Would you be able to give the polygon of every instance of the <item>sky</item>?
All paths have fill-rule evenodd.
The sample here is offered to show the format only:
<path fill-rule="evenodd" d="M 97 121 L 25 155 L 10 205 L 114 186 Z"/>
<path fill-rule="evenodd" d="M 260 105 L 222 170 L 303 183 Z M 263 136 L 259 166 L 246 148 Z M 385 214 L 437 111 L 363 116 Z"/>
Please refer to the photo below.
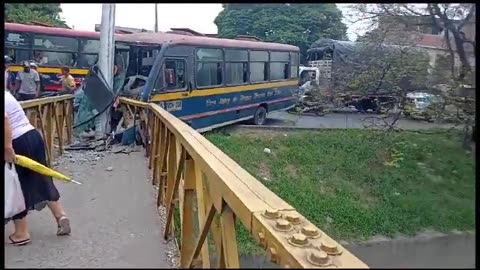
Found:
<path fill-rule="evenodd" d="M 159 31 L 167 31 L 171 28 L 189 28 L 198 32 L 217 34 L 217 28 L 214 23 L 214 19 L 223 8 L 220 4 L 158 4 Z M 116 4 L 115 25 L 123 27 L 142 28 L 153 31 L 155 14 L 154 9 L 154 4 L 151 3 L 147 4 Z M 83 30 L 94 31 L 95 24 L 101 23 L 101 16 L 102 4 L 61 4 L 62 12 L 61 16 L 65 19 L 68 25 L 78 30 Z M 350 24 L 345 20 L 343 21 L 349 26 L 347 33 L 350 40 L 355 40 L 358 33 L 362 33 L 358 24 Z M 336 4 L 344 12 L 347 8 L 347 4 Z"/>

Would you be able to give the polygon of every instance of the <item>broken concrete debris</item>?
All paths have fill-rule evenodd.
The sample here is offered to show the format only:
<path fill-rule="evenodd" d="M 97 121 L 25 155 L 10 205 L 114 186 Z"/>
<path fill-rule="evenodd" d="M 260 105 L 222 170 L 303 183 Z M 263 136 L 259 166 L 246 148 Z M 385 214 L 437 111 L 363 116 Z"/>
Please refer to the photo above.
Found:
<path fill-rule="evenodd" d="M 64 155 L 58 158 L 53 164 L 56 166 L 71 164 L 75 163 L 75 164 L 91 166 L 95 165 L 99 161 L 104 157 L 105 153 L 103 152 L 99 152 L 92 150 L 77 150 L 73 151 L 65 150 L 65 151 Z"/>

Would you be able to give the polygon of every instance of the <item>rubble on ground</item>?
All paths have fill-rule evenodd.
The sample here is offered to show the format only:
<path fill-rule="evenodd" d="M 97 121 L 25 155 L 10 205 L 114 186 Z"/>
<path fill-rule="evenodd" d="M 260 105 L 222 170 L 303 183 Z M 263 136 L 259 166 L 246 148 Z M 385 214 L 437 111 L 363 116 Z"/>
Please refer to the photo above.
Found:
<path fill-rule="evenodd" d="M 81 165 L 91 166 L 95 165 L 99 161 L 105 156 L 105 152 L 99 152 L 92 150 L 87 150 L 71 151 L 65 150 L 63 155 L 58 158 L 53 164 L 55 166 L 59 166 L 73 164 L 73 163 Z"/>
<path fill-rule="evenodd" d="M 95 165 L 106 155 L 111 153 L 116 154 L 129 154 L 133 152 L 139 152 L 142 150 L 142 146 L 134 143 L 129 145 L 124 145 L 119 143 L 113 144 L 109 139 L 105 140 L 100 140 L 76 141 L 70 145 L 64 148 L 64 154 L 55 161 L 53 162 L 53 166 L 57 167 L 62 165 L 75 164 L 91 166 Z M 114 167 L 107 167 L 106 171 L 112 171 Z"/>

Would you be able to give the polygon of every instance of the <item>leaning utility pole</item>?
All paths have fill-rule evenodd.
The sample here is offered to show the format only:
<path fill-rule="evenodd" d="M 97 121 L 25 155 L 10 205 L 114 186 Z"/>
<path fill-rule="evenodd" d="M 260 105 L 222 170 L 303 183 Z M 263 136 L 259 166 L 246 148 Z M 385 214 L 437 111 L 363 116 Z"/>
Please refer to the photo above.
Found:
<path fill-rule="evenodd" d="M 113 92 L 113 73 L 115 49 L 115 42 L 114 38 L 115 28 L 115 4 L 102 4 L 102 15 L 100 33 L 100 48 L 98 64 L 99 69 L 103 75 L 109 90 Z M 106 109 L 96 120 L 95 127 L 96 125 L 96 138 L 99 139 L 104 137 L 106 133 L 108 121 L 109 109 Z"/>
<path fill-rule="evenodd" d="M 154 28 L 156 34 L 158 31 L 158 14 L 157 3 L 155 3 L 155 26 Z"/>

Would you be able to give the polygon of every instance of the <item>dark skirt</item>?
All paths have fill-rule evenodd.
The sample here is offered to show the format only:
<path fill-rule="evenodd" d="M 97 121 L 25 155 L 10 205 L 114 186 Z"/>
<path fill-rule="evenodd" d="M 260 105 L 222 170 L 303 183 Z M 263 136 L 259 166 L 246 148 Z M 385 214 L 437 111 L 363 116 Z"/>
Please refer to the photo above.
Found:
<path fill-rule="evenodd" d="M 59 193 L 53 182 L 52 178 L 35 172 L 29 169 L 17 165 L 16 169 L 22 189 L 25 200 L 26 210 L 12 217 L 13 220 L 25 217 L 30 210 L 41 210 L 46 206 L 49 201 L 58 201 L 60 197 Z M 38 130 L 34 129 L 13 140 L 13 147 L 16 154 L 25 156 L 46 166 L 47 166 L 44 142 Z M 6 224 L 9 220 L 4 220 Z"/>

